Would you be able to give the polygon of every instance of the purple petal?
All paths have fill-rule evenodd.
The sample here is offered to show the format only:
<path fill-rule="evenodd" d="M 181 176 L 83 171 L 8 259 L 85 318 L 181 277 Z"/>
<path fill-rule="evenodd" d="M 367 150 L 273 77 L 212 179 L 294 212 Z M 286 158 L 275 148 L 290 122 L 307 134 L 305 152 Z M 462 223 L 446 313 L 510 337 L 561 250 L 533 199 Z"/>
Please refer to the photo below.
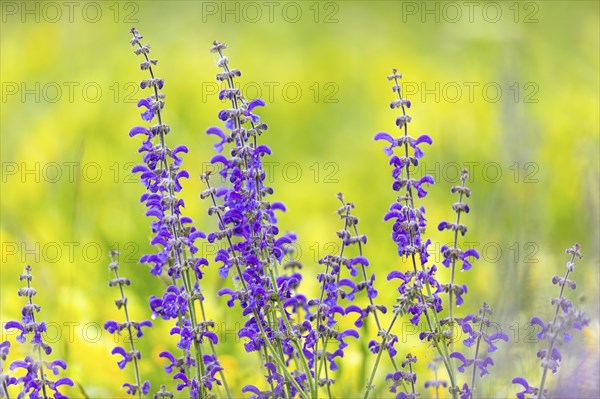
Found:
<path fill-rule="evenodd" d="M 104 325 L 104 329 L 108 331 L 108 332 L 112 334 L 119 330 L 119 324 L 115 321 L 109 320 L 111 321 L 107 321 Z"/>
<path fill-rule="evenodd" d="M 347 263 L 348 266 L 352 266 L 356 264 L 360 264 L 364 266 L 369 266 L 369 262 L 368 259 L 362 256 L 358 256 L 348 260 Z"/>
<path fill-rule="evenodd" d="M 214 127 L 209 127 L 206 131 L 207 135 L 208 134 L 216 135 L 225 141 L 226 137 L 224 133 L 220 128 L 213 126 Z"/>
<path fill-rule="evenodd" d="M 74 382 L 69 378 L 64 377 L 56 380 L 53 385 L 56 387 L 62 385 L 74 386 Z"/>
<path fill-rule="evenodd" d="M 266 105 L 264 101 L 262 99 L 258 98 L 253 100 L 248 103 L 247 108 L 249 112 L 253 109 L 258 106 L 264 106 Z"/>
<path fill-rule="evenodd" d="M 463 259 L 467 257 L 473 257 L 477 259 L 481 258 L 478 252 L 478 251 L 472 248 L 467 250 L 462 254 L 461 258 Z"/>
<path fill-rule="evenodd" d="M 148 135 L 150 132 L 150 130 L 145 127 L 139 126 L 134 126 L 129 132 L 129 136 L 132 137 L 139 134 L 144 134 Z"/>
<path fill-rule="evenodd" d="M 390 280 L 398 278 L 403 279 L 405 278 L 405 276 L 402 272 L 398 271 L 393 271 L 389 273 L 387 277 L 387 280 Z"/>
<path fill-rule="evenodd" d="M 223 163 L 225 167 L 229 165 L 229 163 L 228 159 L 224 156 L 220 154 L 216 154 L 218 155 L 213 156 L 210 161 L 211 164 L 219 163 Z"/>
<path fill-rule="evenodd" d="M 432 143 L 432 139 L 429 135 L 425 134 L 423 134 L 416 139 L 413 144 L 416 145 L 420 145 L 418 144 L 425 143 L 431 145 Z"/>
<path fill-rule="evenodd" d="M 187 153 L 189 151 L 187 146 L 183 145 L 177 145 L 172 151 L 172 155 L 175 155 L 180 152 Z"/>
<path fill-rule="evenodd" d="M 254 151 L 254 155 L 256 156 L 260 156 L 264 154 L 271 155 L 271 151 L 269 147 L 266 145 L 262 144 L 258 146 L 257 146 L 255 150 Z"/>
<path fill-rule="evenodd" d="M 393 144 L 395 143 L 395 139 L 388 133 L 384 132 L 380 132 L 376 134 L 373 139 L 376 141 L 380 140 L 384 140 L 389 142 L 389 143 Z"/>
<path fill-rule="evenodd" d="M 143 98 L 138 101 L 137 106 L 138 107 L 145 106 L 143 107 L 150 108 L 151 106 L 150 102 L 147 98 Z"/>
<path fill-rule="evenodd" d="M 257 395 L 261 395 L 261 391 L 256 387 L 252 385 L 247 385 L 243 387 L 241 391 L 244 393 L 249 392 L 251 392 Z"/>
<path fill-rule="evenodd" d="M 217 344 L 218 340 L 218 339 L 217 335 L 214 332 L 208 331 L 204 333 L 203 336 L 206 337 L 211 340 L 213 344 Z"/>

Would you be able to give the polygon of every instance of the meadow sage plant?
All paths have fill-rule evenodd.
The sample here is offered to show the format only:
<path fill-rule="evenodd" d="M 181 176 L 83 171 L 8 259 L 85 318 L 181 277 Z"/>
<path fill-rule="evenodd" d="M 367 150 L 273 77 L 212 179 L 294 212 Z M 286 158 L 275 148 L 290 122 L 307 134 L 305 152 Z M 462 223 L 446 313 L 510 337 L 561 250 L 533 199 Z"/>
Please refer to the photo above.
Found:
<path fill-rule="evenodd" d="M 396 399 L 414 399 L 428 391 L 437 397 L 475 399 L 494 367 L 493 353 L 508 347 L 509 336 L 500 330 L 491 332 L 493 308 L 484 301 L 476 313 L 461 312 L 471 292 L 457 272 L 477 273 L 478 252 L 462 241 L 468 230 L 464 218 L 470 212 L 467 170 L 462 172 L 459 184 L 449 188 L 458 198 L 451 207 L 456 217 L 436 224 L 439 231 L 450 231 L 451 243 L 440 247 L 441 264 L 435 264 L 424 200 L 435 181 L 432 176 L 417 174 L 417 169 L 433 140 L 430 134 L 409 135 L 411 101 L 403 96 L 402 76 L 395 68 L 389 77 L 395 97 L 389 105 L 396 115 L 397 133 L 377 132 L 373 140 L 385 142 L 384 152 L 391 167 L 393 201 L 382 219 L 391 223 L 391 237 L 397 253 L 389 257 L 396 265 L 384 276 L 376 276 L 366 253 L 367 236 L 360 232 L 354 204 L 338 192 L 340 228 L 335 234 L 339 250 L 321 257 L 315 265 L 305 266 L 293 257 L 297 235 L 279 230 L 277 213 L 287 210 L 283 203 L 271 200 L 274 190 L 269 185 L 264 160 L 273 152 L 264 141 L 268 127 L 259 114 L 266 101 L 244 98 L 238 85 L 243 73 L 231 65 L 224 43 L 215 41 L 209 51 L 216 56 L 216 80 L 223 85 L 218 97 L 225 104 L 214 118 L 219 122 L 205 130 L 214 141 L 213 171 L 200 174 L 204 187 L 200 195 L 216 225 L 207 235 L 194 226 L 193 219 L 185 215 L 181 181 L 192 176 L 183 166 L 183 155 L 189 153 L 188 146 L 169 143 L 174 134 L 164 120 L 165 82 L 156 75 L 158 64 L 138 31 L 133 27 L 131 42 L 144 76 L 139 86 L 148 93 L 138 101 L 143 123 L 130 129 L 129 136 L 139 141 L 140 163 L 132 168 L 145 189 L 139 198 L 150 221 L 149 241 L 152 248 L 138 260 L 165 287 L 149 297 L 145 320 L 133 321 L 125 290 L 133 281 L 121 275 L 117 251 L 110 251 L 109 286 L 120 289 L 114 303 L 124 316 L 103 322 L 107 332 L 126 338 L 110 352 L 119 356 L 117 367 L 124 370 L 131 363 L 133 379 L 120 385 L 129 395 L 141 398 L 231 398 L 243 396 L 259 399 L 299 398 L 311 399 L 340 397 L 335 388 L 339 371 L 352 346 L 361 348 L 366 371 L 360 394 L 366 399 L 387 388 Z M 68 368 L 63 360 L 47 360 L 53 349 L 43 338 L 48 326 L 35 318 L 41 307 L 33 303 L 34 290 L 30 265 L 19 278 L 27 284 L 17 294 L 26 298 L 21 321 L 8 321 L 4 328 L 17 331 L 16 341 L 24 345 L 30 342 L 33 350 L 21 360 L 9 361 L 12 341 L 0 342 L 0 397 L 10 398 L 10 392 L 17 392 L 17 398 L 67 398 L 58 388 L 75 384 L 69 377 L 57 377 Z M 582 258 L 578 243 L 566 251 L 570 257 L 565 274 L 551 279 L 560 288 L 559 295 L 551 300 L 554 315 L 548 322 L 534 316 L 529 323 L 538 330 L 541 376 L 514 376 L 512 392 L 518 399 L 552 397 L 547 376 L 557 373 L 563 358 L 562 346 L 573 339 L 572 329 L 580 330 L 591 321 L 567 298 L 566 291 L 577 288 L 571 277 L 577 260 Z M 207 304 L 232 308 L 245 322 L 236 333 L 244 350 L 259 359 L 262 368 L 255 370 L 251 384 L 230 387 L 226 379 L 229 372 L 218 357 L 219 342 L 214 322 L 207 315 Z M 169 339 L 161 340 L 169 348 L 153 355 L 167 374 L 156 386 L 143 378 L 141 365 L 152 355 L 142 355 L 136 345 L 145 328 L 154 327 L 150 320 L 169 323 Z M 420 328 L 419 341 L 431 356 L 427 358 L 399 340 L 401 322 Z M 223 280 L 217 296 L 206 296 L 203 277 L 214 272 Z M 213 258 L 207 260 L 198 249 L 202 241 L 221 244 Z M 395 303 L 381 303 L 377 285 L 397 291 Z M 312 280 L 319 286 L 316 293 L 303 292 L 303 281 Z M 426 364 L 431 373 L 418 376 L 417 365 Z M 139 281 L 147 277 L 128 270 Z"/>
<path fill-rule="evenodd" d="M 202 268 L 208 265 L 208 260 L 197 256 L 198 248 L 195 244 L 196 240 L 206 236 L 192 225 L 192 219 L 182 215 L 183 199 L 176 197 L 182 188 L 180 180 L 190 175 L 182 166 L 181 154 L 188 152 L 187 146 L 180 145 L 170 148 L 166 142 L 170 127 L 163 122 L 162 111 L 165 105 L 165 95 L 160 92 L 164 84 L 163 80 L 155 76 L 153 67 L 158 63 L 149 57 L 150 46 L 141 42 L 142 36 L 133 28 L 131 44 L 135 49 L 135 54 L 144 57 L 139 69 L 147 72 L 150 77 L 141 81 L 140 87 L 152 93 L 139 101 L 137 106 L 145 109 L 141 116 L 145 122 L 155 122 L 151 127 L 137 126 L 130 130 L 129 136 L 142 135 L 143 141 L 138 151 L 143 154 L 143 163 L 134 167 L 132 171 L 140 174 L 140 179 L 147 191 L 139 199 L 147 208 L 146 215 L 153 218 L 151 225 L 153 237 L 150 243 L 156 247 L 156 252 L 142 256 L 140 262 L 152 265 L 150 272 L 157 277 L 166 274 L 171 283 L 165 290 L 162 297 L 151 297 L 149 303 L 153 316 L 176 321 L 170 333 L 179 336 L 177 347 L 180 352 L 176 354 L 166 351 L 159 355 L 170 362 L 164 369 L 177 381 L 177 390 L 188 389 L 191 398 L 206 397 L 215 385 L 220 385 L 224 382 L 215 378 L 216 374 L 222 370 L 216 357 L 214 345 L 218 340 L 216 334 L 210 330 L 215 323 L 206 319 L 203 304 L 204 299 L 200 282 L 203 276 Z M 202 346 L 207 340 L 211 343 L 208 351 Z M 196 303 L 200 305 L 201 313 L 197 314 Z"/>
<path fill-rule="evenodd" d="M 18 377 L 4 375 L 0 377 L 2 384 L 0 391 L 3 397 L 9 398 L 8 386 L 15 385 L 19 391 L 17 399 L 28 397 L 33 398 L 48 398 L 52 396 L 56 399 L 67 398 L 58 390 L 62 385 L 73 386 L 73 381 L 67 377 L 58 377 L 52 380 L 47 373 L 51 372 L 55 376 L 59 375 L 61 370 L 66 370 L 67 366 L 65 361 L 58 359 L 50 361 L 44 358 L 52 353 L 52 347 L 44 341 L 44 333 L 48 330 L 45 322 L 36 320 L 36 314 L 41 311 L 41 306 L 34 303 L 33 298 L 37 293 L 36 289 L 30 284 L 33 278 L 31 266 L 26 265 L 23 272 L 19 277 L 19 281 L 25 281 L 26 285 L 18 290 L 18 296 L 26 298 L 26 302 L 21 311 L 22 317 L 21 321 L 9 321 L 3 326 L 8 330 L 13 329 L 20 332 L 16 339 L 20 343 L 25 345 L 28 341 L 32 346 L 32 353 L 21 360 L 13 360 L 9 367 L 11 371 L 22 369 Z M 6 341 L 0 344 L 0 357 L 2 361 L 6 360 L 10 344 Z"/>

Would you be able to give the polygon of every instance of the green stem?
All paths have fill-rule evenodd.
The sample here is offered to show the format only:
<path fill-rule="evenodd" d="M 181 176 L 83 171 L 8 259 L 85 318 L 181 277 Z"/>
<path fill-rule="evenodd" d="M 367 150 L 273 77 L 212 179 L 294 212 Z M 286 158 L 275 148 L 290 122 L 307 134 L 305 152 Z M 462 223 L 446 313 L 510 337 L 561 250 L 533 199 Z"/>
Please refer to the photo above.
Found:
<path fill-rule="evenodd" d="M 278 365 L 290 379 L 292 383 L 296 388 L 301 396 L 306 399 L 310 398 L 306 394 L 302 388 L 293 377 L 287 368 L 285 364 L 284 360 L 277 356 L 272 356 Z M 275 349 L 272 345 L 259 319 L 256 319 L 264 341 L 271 352 L 271 353 L 275 354 L 277 353 Z"/>
<path fill-rule="evenodd" d="M 377 310 L 373 312 L 374 317 L 377 327 L 378 331 L 382 331 L 382 326 L 379 319 L 379 317 L 377 314 Z M 388 352 L 390 360 L 393 366 L 395 371 L 400 371 L 393 356 Z M 361 269 L 364 280 L 366 283 L 368 280 L 366 270 L 366 266 L 361 263 Z M 363 256 L 362 244 L 359 240 L 358 244 L 359 248 L 359 256 Z M 370 305 L 375 308 L 374 302 L 372 298 L 367 295 L 369 300 Z M 355 235 L 359 235 L 356 225 L 354 226 Z M 365 329 L 367 325 L 365 322 Z"/>
<path fill-rule="evenodd" d="M 205 366 L 203 360 L 203 353 L 201 345 L 197 338 L 197 322 L 194 301 L 191 295 L 192 290 L 189 273 L 189 269 L 186 269 L 182 275 L 182 279 L 184 283 L 186 290 L 190 295 L 188 299 L 188 303 L 190 319 L 194 336 L 194 353 L 196 360 L 196 373 L 200 387 L 201 397 L 203 397 L 206 388 L 202 382 L 202 377 L 206 375 Z"/>
<path fill-rule="evenodd" d="M 6 399 L 10 399 L 10 395 L 9 394 L 7 385 L 6 381 L 3 381 L 2 385 Z M 0 369 L 0 373 L 3 373 L 3 369 Z"/>
<path fill-rule="evenodd" d="M 415 383 L 414 379 L 411 378 L 411 390 L 414 397 L 415 395 Z M 413 372 L 412 365 L 413 364 L 409 363 L 409 370 L 412 375 Z"/>
<path fill-rule="evenodd" d="M 218 372 L 222 382 L 227 395 L 227 399 L 232 399 L 232 397 L 230 389 L 225 378 L 225 375 L 223 370 L 221 370 Z M 203 302 L 202 300 L 199 300 L 200 307 L 203 321 L 206 322 L 206 315 L 204 307 Z M 215 346 L 211 340 L 209 340 L 209 344 L 211 349 L 211 353 L 218 359 Z"/>
<path fill-rule="evenodd" d="M 365 390 L 364 399 L 368 399 L 370 393 L 372 389 L 373 382 L 382 354 L 385 349 L 386 344 L 391 330 L 395 323 L 398 317 L 398 313 L 396 311 L 391 321 L 389 327 L 386 331 L 379 348 L 375 362 L 369 379 L 366 386 Z"/>
<path fill-rule="evenodd" d="M 276 326 L 277 315 L 276 314 L 276 309 L 271 307 L 266 315 L 268 319 L 268 325 L 272 326 Z M 280 337 L 275 337 L 276 348 L 281 359 L 285 359 L 285 355 L 283 351 L 283 348 Z M 284 380 L 285 380 L 284 384 L 288 392 L 288 396 L 290 396 L 289 388 L 290 384 L 290 380 L 289 379 L 283 370 L 280 370 L 280 374 L 284 375 Z M 277 367 L 278 371 L 280 368 L 278 365 Z"/>
<path fill-rule="evenodd" d="M 302 364 L 307 375 L 307 378 L 310 382 L 310 369 L 306 358 L 303 352 L 299 342 L 297 336 L 295 335 L 280 298 L 278 293 L 277 295 L 277 304 L 283 320 L 287 330 L 289 331 L 289 335 L 292 342 L 296 348 L 300 357 Z M 269 276 L 273 285 L 275 290 L 277 289 L 276 283 L 272 268 L 269 268 Z"/>
<path fill-rule="evenodd" d="M 329 382 L 329 378 L 327 366 L 326 361 L 325 359 L 325 365 L 324 370 L 325 372 L 326 384 L 328 396 L 328 399 L 332 399 L 331 390 Z"/>

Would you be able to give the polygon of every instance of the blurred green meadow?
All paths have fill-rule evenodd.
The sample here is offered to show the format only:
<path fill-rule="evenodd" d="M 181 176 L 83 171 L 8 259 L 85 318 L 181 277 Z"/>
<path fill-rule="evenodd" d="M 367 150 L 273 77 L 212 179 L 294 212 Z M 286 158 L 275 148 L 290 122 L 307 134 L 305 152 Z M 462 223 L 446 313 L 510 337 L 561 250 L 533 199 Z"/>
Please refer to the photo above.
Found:
<path fill-rule="evenodd" d="M 23 300 L 16 295 L 23 265 L 32 265 L 42 317 L 50 326 L 47 336 L 56 356 L 68 361 L 68 373 L 91 398 L 125 397 L 120 383 L 132 380 L 132 369 L 119 370 L 110 351 L 116 339 L 101 328 L 105 320 L 123 318 L 113 305 L 118 290 L 108 289 L 108 249 L 121 251 L 121 273 L 133 279 L 127 290 L 134 319 L 150 318 L 147 297 L 162 292 L 162 283 L 136 261 L 149 250 L 149 219 L 138 200 L 144 189 L 128 171 L 142 160 L 137 152 L 139 140 L 127 137 L 130 127 L 142 124 L 135 102 L 146 94 L 137 85 L 146 75 L 129 46 L 129 29 L 134 25 L 152 46 L 151 58 L 158 58 L 157 75 L 165 79 L 165 123 L 170 124 L 169 145 L 186 144 L 191 150 L 183 161 L 192 178 L 183 183 L 186 212 L 204 232 L 216 230 L 215 220 L 207 215 L 208 202 L 198 199 L 203 186 L 197 176 L 209 169 L 215 139 L 204 134 L 207 127 L 220 124 L 216 58 L 207 51 L 215 39 L 227 43 L 230 65 L 241 70 L 240 89 L 247 98 L 262 97 L 268 105 L 257 112 L 270 127 L 261 138 L 274 152 L 266 161 L 267 178 L 289 211 L 280 218 L 280 228 L 298 233 L 297 259 L 304 264 L 302 290 L 312 296 L 317 295 L 317 259 L 340 248 L 335 232 L 343 227 L 336 215 L 338 191 L 355 204 L 361 233 L 368 235 L 366 254 L 377 277 L 378 303 L 393 305 L 397 283 L 384 279 L 390 270 L 405 268 L 390 237 L 391 224 L 381 221 L 389 205 L 395 200 L 387 157 L 371 137 L 380 130 L 394 133 L 396 112 L 388 107 L 394 95 L 386 78 L 394 67 L 404 74 L 404 93 L 412 102 L 410 132 L 431 134 L 434 142 L 417 171 L 432 174 L 436 182 L 424 202 L 435 249 L 452 238 L 435 230 L 439 221 L 453 217 L 451 187 L 458 182 L 460 168 L 471 170 L 467 242 L 483 254 L 470 272 L 458 274 L 457 281 L 470 285 L 463 312 L 475 312 L 484 300 L 495 309 L 494 318 L 511 339 L 494 357 L 496 365 L 478 392 L 481 397 L 515 396 L 509 380 L 524 373 L 536 381 L 541 372 L 535 355 L 539 347 L 527 322 L 534 314 L 548 320 L 553 312 L 549 302 L 558 292 L 550 278 L 565 271 L 565 248 L 579 241 L 584 255 L 573 276 L 579 286 L 570 298 L 591 316 L 590 326 L 563 352 L 565 369 L 549 382 L 579 397 L 592 397 L 598 392 L 599 232 L 599 53 L 599 2 L 589 1 L 516 2 L 398 2 L 393 1 L 203 2 L 197 1 L 83 2 L 3 1 L 0 38 L 1 132 L 1 323 L 19 318 Z M 244 323 L 237 308 L 229 309 L 216 292 L 232 282 L 220 279 L 212 261 L 203 284 L 208 316 L 217 323 L 218 353 L 236 397 L 242 397 L 241 386 L 262 379 L 258 356 L 245 353 L 235 331 Z M 377 334 L 371 323 L 370 336 L 355 343 L 340 364 L 334 397 L 361 397 L 374 356 L 367 352 L 367 342 Z M 142 374 L 157 388 L 164 382 L 174 391 L 157 353 L 174 347 L 169 321 L 155 320 L 155 327 L 140 340 Z M 409 321 L 397 325 L 400 355 L 417 354 L 420 385 L 433 375 L 423 367 L 435 351 L 421 344 Z M 392 397 L 383 378 L 392 366 L 385 362 L 379 368 L 375 397 Z M 200 252 L 211 259 L 217 247 L 204 243 Z M 25 350 L 14 344 L 8 361 L 23 355 Z M 84 396 L 77 387 L 67 390 L 71 397 Z M 14 340 L 14 335 L 2 329 L 2 339 Z M 446 269 L 440 271 L 442 282 L 449 277 Z"/>

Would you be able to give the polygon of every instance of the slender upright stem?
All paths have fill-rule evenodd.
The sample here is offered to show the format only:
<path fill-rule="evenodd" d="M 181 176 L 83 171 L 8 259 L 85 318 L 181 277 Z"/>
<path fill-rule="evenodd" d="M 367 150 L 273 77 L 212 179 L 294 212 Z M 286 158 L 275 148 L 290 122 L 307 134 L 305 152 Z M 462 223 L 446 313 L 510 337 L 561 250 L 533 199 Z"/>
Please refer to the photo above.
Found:
<path fill-rule="evenodd" d="M 454 283 L 456 264 L 456 258 L 454 255 L 452 258 L 450 284 L 448 309 L 450 322 L 450 326 L 453 327 L 454 316 L 453 315 L 453 308 L 454 304 L 453 299 L 453 293 Z M 453 249 L 456 250 L 458 246 L 458 234 L 461 216 L 461 210 L 459 207 L 457 210 L 456 228 L 454 232 L 454 236 Z M 464 193 L 462 189 L 459 194 L 459 204 L 462 203 L 463 195 Z M 462 183 L 462 187 L 465 187 L 466 178 L 463 178 Z M 454 342 L 452 340 L 450 343 L 452 351 Z"/>
<path fill-rule="evenodd" d="M 387 344 L 387 340 L 390 334 L 389 332 L 393 327 L 398 317 L 399 313 L 395 312 L 389 326 L 384 335 L 376 357 L 375 363 L 372 369 L 371 374 L 367 383 L 365 390 L 364 399 L 368 399 L 370 393 L 372 389 L 373 383 L 374 378 L 381 358 L 381 356 L 385 349 L 385 345 Z"/>
<path fill-rule="evenodd" d="M 475 354 L 474 359 L 476 362 L 478 359 L 480 346 L 483 329 L 485 322 L 486 311 L 486 307 L 484 305 L 483 310 L 479 327 L 479 333 L 477 339 Z M 475 399 L 475 390 L 476 374 L 477 368 L 475 364 L 473 364 L 472 376 L 471 383 L 471 399 Z"/>
<path fill-rule="evenodd" d="M 320 295 L 317 310 L 316 324 L 315 329 L 317 338 L 315 341 L 315 351 L 316 363 L 314 364 L 315 370 L 314 399 L 318 398 L 318 394 L 319 386 L 318 381 L 320 377 L 320 373 L 322 368 L 322 362 L 325 362 L 326 355 L 325 348 L 325 339 L 323 336 L 323 345 L 322 356 L 319 356 L 318 348 L 319 340 L 319 333 L 322 322 L 321 321 L 321 308 L 325 292 L 325 281 L 321 285 Z M 350 209 L 348 205 L 347 207 L 344 220 L 344 232 L 348 227 L 348 218 L 350 214 Z M 343 257 L 345 247 L 343 237 L 340 243 L 340 248 L 339 259 Z M 325 277 L 329 273 L 330 263 L 327 261 L 325 273 Z M 341 271 L 341 267 L 337 275 L 337 280 L 338 282 Z M 342 205 L 347 205 L 343 202 L 342 200 Z"/>
<path fill-rule="evenodd" d="M 382 326 L 378 315 L 376 310 L 373 313 L 376 324 L 378 331 L 382 331 Z M 366 270 L 366 265 L 360 264 L 363 277 L 365 282 L 368 281 Z M 395 371 L 398 371 L 399 369 L 395 360 L 393 356 L 388 352 L 390 360 L 393 366 Z M 362 245 L 361 241 L 358 241 L 359 256 L 363 256 L 363 252 Z M 367 295 L 369 300 L 370 304 L 374 309 L 375 305 L 373 300 L 374 299 Z M 353 225 L 354 229 L 355 235 L 359 235 L 356 225 Z"/>
<path fill-rule="evenodd" d="M 231 399 L 232 397 L 230 389 L 225 378 L 225 375 L 223 370 L 222 369 L 218 372 L 220 377 L 227 395 L 227 398 Z M 207 320 L 203 302 L 202 300 L 199 300 L 200 308 L 203 322 Z M 213 340 L 207 340 L 209 341 L 209 345 L 211 349 L 212 354 L 216 356 L 216 349 L 212 341 Z"/>
<path fill-rule="evenodd" d="M 331 388 L 330 389 L 329 376 L 326 361 L 326 359 L 325 358 L 324 365 L 324 369 L 326 382 L 326 386 L 328 395 L 328 399 L 332 399 Z"/>
<path fill-rule="evenodd" d="M 568 269 L 564 277 L 561 287 L 559 296 L 559 300 L 557 304 L 552 322 L 551 328 L 555 328 L 557 318 L 560 310 L 560 301 L 563 297 L 566 281 L 570 273 L 570 269 Z M 545 362 L 543 369 L 542 378 L 539 386 L 538 399 L 543 399 L 543 394 L 544 386 L 546 381 L 548 370 L 548 362 Z M 546 357 L 550 357 L 555 344 L 556 334 L 552 334 L 549 340 L 546 355 Z M 573 263 L 576 255 L 574 252 L 569 263 Z"/>
<path fill-rule="evenodd" d="M 415 383 L 414 379 L 411 378 L 411 389 L 413 396 L 415 393 Z M 412 365 L 413 364 L 409 363 L 409 370 L 412 375 L 413 372 Z"/>
<path fill-rule="evenodd" d="M 442 358 L 450 379 L 452 387 L 456 386 L 454 373 L 449 355 L 448 349 L 444 341 L 442 345 L 442 349 L 440 349 L 439 344 L 435 339 L 433 341 L 435 346 Z M 409 182 L 407 186 L 407 190 L 411 208 L 414 209 L 414 198 L 412 192 L 412 188 Z M 427 306 L 424 311 L 429 328 L 431 332 L 435 331 L 430 319 Z M 437 331 L 441 331 L 441 323 L 440 323 L 436 312 L 432 312 Z M 427 277 L 425 280 L 425 284 L 428 296 L 431 296 L 431 288 Z M 408 159 L 409 154 L 408 143 L 405 139 L 404 145 L 405 155 Z M 413 252 L 412 255 L 413 271 L 417 272 L 415 255 Z M 404 123 L 403 128 L 405 137 L 408 137 L 408 123 Z M 410 182 L 410 165 L 406 165 L 407 180 Z M 410 236 L 411 246 L 414 245 L 414 234 L 411 229 Z M 406 116 L 406 109 L 404 104 L 402 102 L 401 107 L 403 116 Z M 400 87 L 397 77 L 395 75 L 394 81 L 397 87 Z M 426 305 L 423 294 L 421 293 L 420 298 L 422 303 Z M 397 92 L 400 100 L 402 100 L 402 96 L 399 88 Z M 457 399 L 457 394 L 453 392 L 453 398 Z M 421 265 L 421 269 L 426 272 L 425 266 Z"/>
<path fill-rule="evenodd" d="M 121 301 L 124 311 L 125 317 L 127 324 L 127 329 L 129 336 L 129 342 L 132 354 L 134 352 L 133 361 L 134 369 L 137 387 L 137 394 L 139 399 L 142 399 L 142 384 L 139 369 L 138 360 L 135 354 L 136 351 L 133 336 L 133 332 L 128 310 L 127 301 L 122 284 L 118 284 L 121 296 Z M 117 270 L 116 266 L 113 270 L 114 271 L 115 279 L 119 280 L 118 268 Z M 111 261 L 116 262 L 114 255 Z"/>

